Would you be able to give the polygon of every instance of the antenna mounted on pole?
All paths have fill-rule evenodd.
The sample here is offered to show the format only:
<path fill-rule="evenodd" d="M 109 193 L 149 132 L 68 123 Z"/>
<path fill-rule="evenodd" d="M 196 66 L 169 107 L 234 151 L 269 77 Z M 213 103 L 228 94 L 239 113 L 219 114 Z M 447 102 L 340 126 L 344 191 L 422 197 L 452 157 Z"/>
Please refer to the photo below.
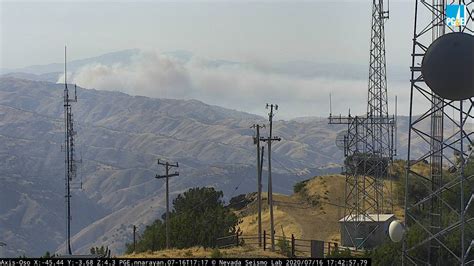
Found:
<path fill-rule="evenodd" d="M 71 242 L 71 222 L 72 218 L 71 213 L 71 183 L 75 178 L 77 173 L 77 169 L 75 157 L 75 153 L 76 151 L 74 142 L 76 133 L 74 130 L 74 122 L 71 104 L 72 103 L 77 101 L 76 85 L 75 87 L 74 98 L 70 98 L 67 83 L 67 49 L 65 45 L 64 55 L 65 59 L 64 71 L 65 69 L 64 78 L 64 86 L 65 84 L 63 99 L 64 97 L 64 111 L 65 133 L 65 141 L 64 145 L 65 157 L 65 187 L 66 209 L 67 231 L 67 251 L 69 255 L 72 255 Z"/>

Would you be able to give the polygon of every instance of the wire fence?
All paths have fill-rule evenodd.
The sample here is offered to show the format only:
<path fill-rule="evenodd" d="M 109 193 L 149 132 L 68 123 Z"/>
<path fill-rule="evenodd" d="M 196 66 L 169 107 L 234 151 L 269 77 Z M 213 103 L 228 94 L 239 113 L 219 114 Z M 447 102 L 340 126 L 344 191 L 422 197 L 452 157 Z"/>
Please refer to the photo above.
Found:
<path fill-rule="evenodd" d="M 316 240 L 303 239 L 295 238 L 293 234 L 289 237 L 282 235 L 275 235 L 275 252 L 277 252 L 288 257 L 326 257 L 338 250 L 340 246 L 335 242 L 328 242 Z M 272 245 L 270 236 L 264 231 L 260 240 L 258 235 L 243 235 L 242 232 L 218 238 L 216 240 L 217 247 L 222 248 L 236 247 L 237 246 L 248 245 L 265 250 L 272 251 Z"/>

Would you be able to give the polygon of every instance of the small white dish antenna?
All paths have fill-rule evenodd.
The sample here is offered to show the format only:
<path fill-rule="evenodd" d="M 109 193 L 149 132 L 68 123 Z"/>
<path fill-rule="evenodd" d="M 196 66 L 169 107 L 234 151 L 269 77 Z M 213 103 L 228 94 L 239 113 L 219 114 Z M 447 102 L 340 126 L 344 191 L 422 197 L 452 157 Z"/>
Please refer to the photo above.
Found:
<path fill-rule="evenodd" d="M 405 231 L 403 226 L 399 221 L 395 220 L 391 222 L 389 226 L 389 236 L 392 241 L 398 243 L 396 242 L 400 242 L 403 238 Z"/>

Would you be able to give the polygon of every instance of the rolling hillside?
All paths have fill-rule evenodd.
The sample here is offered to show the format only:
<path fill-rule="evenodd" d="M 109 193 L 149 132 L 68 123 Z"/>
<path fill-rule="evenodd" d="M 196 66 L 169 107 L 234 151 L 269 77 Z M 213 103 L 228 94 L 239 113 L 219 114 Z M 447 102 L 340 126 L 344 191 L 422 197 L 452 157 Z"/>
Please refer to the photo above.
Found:
<path fill-rule="evenodd" d="M 254 147 L 252 143 L 253 131 L 249 128 L 252 123 L 265 123 L 265 118 L 246 113 L 209 105 L 193 100 L 155 99 L 110 92 L 78 88 L 78 103 L 73 107 L 77 133 L 77 156 L 83 158 L 75 185 L 83 188 L 73 192 L 73 250 L 78 253 L 87 253 L 91 246 L 108 245 L 114 253 L 121 253 L 124 241 L 131 239 L 131 224 L 140 226 L 160 217 L 163 211 L 163 182 L 153 179 L 154 175 L 162 170 L 155 164 L 158 157 L 180 162 L 180 177 L 171 180 L 170 185 L 173 196 L 192 186 L 214 186 L 223 191 L 227 200 L 235 195 L 254 191 L 255 184 Z M 9 257 L 23 254 L 37 256 L 47 251 L 62 253 L 65 238 L 64 199 L 64 169 L 61 148 L 63 140 L 63 85 L 48 82 L 2 77 L 0 81 L 0 178 L 2 182 L 0 189 L 0 239 L 8 244 L 5 252 Z M 274 160 L 275 192 L 289 194 L 294 183 L 314 175 L 335 170 L 327 167 L 340 161 L 341 153 L 332 145 L 336 130 L 320 122 L 275 121 L 275 132 L 285 140 L 274 146 Z"/>
<path fill-rule="evenodd" d="M 73 192 L 72 245 L 75 253 L 88 253 L 91 246 L 108 246 L 115 254 L 124 250 L 123 243 L 131 238 L 132 224 L 142 227 L 163 214 L 164 182 L 152 178 L 161 170 L 155 162 L 159 158 L 179 162 L 181 176 L 170 181 L 171 195 L 173 197 L 191 187 L 202 186 L 213 186 L 223 191 L 226 201 L 236 195 L 255 191 L 255 148 L 252 141 L 253 132 L 249 126 L 255 123 L 266 123 L 265 117 L 210 105 L 194 100 L 157 99 L 114 92 L 78 88 L 78 103 L 73 106 L 75 122 L 77 154 L 82 163 L 78 165 L 78 177 L 74 182 L 78 189 Z M 63 155 L 61 148 L 63 141 L 63 84 L 1 76 L 0 81 L 0 190 L 0 239 L 8 244 L 4 252 L 7 256 L 29 255 L 38 256 L 46 251 L 65 253 L 64 174 Z M 284 140 L 273 146 L 274 192 L 289 196 L 295 183 L 316 175 L 339 172 L 343 153 L 334 146 L 335 135 L 344 127 L 330 126 L 325 119 L 308 117 L 289 121 L 277 120 L 274 124 L 274 132 Z M 399 118 L 399 157 L 405 157 L 407 118 Z"/>

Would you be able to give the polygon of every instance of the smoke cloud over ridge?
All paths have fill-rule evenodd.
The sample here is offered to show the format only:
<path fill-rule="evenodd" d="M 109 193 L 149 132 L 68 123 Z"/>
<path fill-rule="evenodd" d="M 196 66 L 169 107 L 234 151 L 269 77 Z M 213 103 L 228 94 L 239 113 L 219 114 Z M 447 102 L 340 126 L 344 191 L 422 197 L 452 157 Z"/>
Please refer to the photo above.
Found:
<path fill-rule="evenodd" d="M 333 113 L 347 113 L 348 108 L 352 107 L 352 113 L 362 113 L 366 111 L 367 83 L 366 79 L 356 79 L 342 75 L 336 78 L 317 74 L 304 76 L 289 72 L 277 70 L 269 66 L 253 63 L 244 63 L 210 60 L 192 56 L 187 58 L 147 51 L 136 55 L 130 64 L 105 65 L 100 63 L 87 65 L 72 73 L 68 73 L 68 82 L 75 83 L 82 87 L 125 92 L 132 95 L 139 95 L 157 98 L 196 99 L 206 103 L 263 115 L 265 102 L 277 102 L 282 108 L 280 118 L 289 118 L 305 116 L 327 116 L 329 112 L 329 94 L 332 93 L 333 105 Z M 408 85 L 397 83 L 389 89 L 397 90 Z M 61 76 L 57 82 L 63 82 L 65 76 Z"/>

